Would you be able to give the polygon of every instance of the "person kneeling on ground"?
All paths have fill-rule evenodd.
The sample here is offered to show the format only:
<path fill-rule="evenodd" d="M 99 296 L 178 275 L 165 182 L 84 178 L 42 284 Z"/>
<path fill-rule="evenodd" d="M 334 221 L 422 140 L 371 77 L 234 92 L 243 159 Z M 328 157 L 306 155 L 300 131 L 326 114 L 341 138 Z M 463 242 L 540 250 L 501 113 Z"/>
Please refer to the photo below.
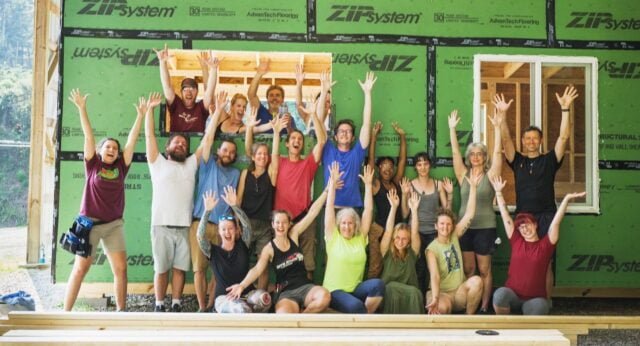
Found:
<path fill-rule="evenodd" d="M 243 210 L 238 207 L 236 192 L 233 187 L 227 185 L 221 198 L 234 210 L 235 216 L 231 214 L 221 215 L 218 221 L 218 230 L 221 240 L 221 245 L 210 244 L 205 237 L 206 226 L 209 215 L 218 202 L 212 191 L 205 192 L 202 197 L 204 202 L 205 210 L 198 226 L 197 233 L 197 238 L 200 249 L 205 257 L 209 259 L 216 280 L 215 297 L 215 311 L 223 313 L 266 312 L 271 306 L 271 297 L 265 290 L 255 290 L 253 285 L 249 285 L 246 289 L 242 291 L 242 296 L 246 298 L 246 302 L 242 299 L 230 299 L 226 295 L 226 289 L 232 285 L 241 281 L 249 270 L 249 250 L 244 240 L 248 242 L 251 236 L 251 229 L 249 220 Z M 242 225 L 242 229 L 238 228 L 237 220 Z M 241 236 L 243 241 L 238 241 Z"/>
<path fill-rule="evenodd" d="M 453 213 L 447 209 L 441 209 L 437 211 L 436 222 L 435 226 L 437 234 L 436 238 L 427 246 L 426 255 L 430 275 L 431 291 L 427 292 L 427 303 L 426 307 L 429 314 L 445 314 L 465 310 L 466 314 L 474 314 L 480 303 L 482 292 L 482 279 L 476 275 L 472 276 L 465 280 L 459 239 L 468 228 L 475 213 L 477 187 L 482 177 L 483 173 L 470 177 L 465 177 L 470 186 L 469 198 L 464 216 L 456 225 Z M 445 190 L 449 193 L 453 192 L 453 185 L 446 179 Z"/>
<path fill-rule="evenodd" d="M 496 314 L 509 314 L 514 310 L 521 310 L 524 315 L 545 315 L 549 313 L 551 302 L 545 285 L 547 270 L 559 238 L 559 227 L 571 199 L 586 196 L 585 192 L 567 194 L 558 208 L 550 224 L 548 233 L 540 239 L 537 233 L 538 225 L 534 216 L 529 213 L 519 213 L 514 222 L 510 216 L 502 192 L 506 182 L 498 175 L 492 180 L 506 233 L 511 246 L 511 255 L 507 279 L 504 287 L 497 289 L 493 297 L 493 304 Z"/>

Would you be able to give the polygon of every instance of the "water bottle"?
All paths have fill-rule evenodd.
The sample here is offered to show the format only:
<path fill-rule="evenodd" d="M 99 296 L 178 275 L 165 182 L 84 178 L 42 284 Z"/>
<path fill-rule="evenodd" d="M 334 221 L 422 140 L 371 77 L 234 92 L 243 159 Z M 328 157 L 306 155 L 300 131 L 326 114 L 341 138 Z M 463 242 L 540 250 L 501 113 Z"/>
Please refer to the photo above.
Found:
<path fill-rule="evenodd" d="M 45 248 L 43 243 L 41 243 L 39 254 L 39 264 L 44 264 L 46 260 L 45 259 Z"/>

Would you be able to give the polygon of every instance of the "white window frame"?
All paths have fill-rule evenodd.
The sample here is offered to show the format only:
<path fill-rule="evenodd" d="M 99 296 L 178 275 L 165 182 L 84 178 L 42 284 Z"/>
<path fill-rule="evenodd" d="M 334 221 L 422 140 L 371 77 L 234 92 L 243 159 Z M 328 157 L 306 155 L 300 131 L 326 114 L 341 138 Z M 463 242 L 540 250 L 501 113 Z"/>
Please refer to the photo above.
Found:
<path fill-rule="evenodd" d="M 531 87 L 533 103 L 531 108 L 534 112 L 531 116 L 534 125 L 541 127 L 542 123 L 542 82 L 542 64 L 577 64 L 584 65 L 587 70 L 585 74 L 585 95 L 579 95 L 585 98 L 585 110 L 590 106 L 590 117 L 585 125 L 585 170 L 585 184 L 588 189 L 586 203 L 570 203 L 567 212 L 577 214 L 600 214 L 599 199 L 600 191 L 598 139 L 599 134 L 598 119 L 598 62 L 596 57 L 580 57 L 558 56 L 483 54 L 475 54 L 474 59 L 474 88 L 473 111 L 473 138 L 474 142 L 481 141 L 484 130 L 482 115 L 481 94 L 481 62 L 521 62 L 531 64 Z M 515 206 L 509 204 L 509 210 L 514 212 Z"/>

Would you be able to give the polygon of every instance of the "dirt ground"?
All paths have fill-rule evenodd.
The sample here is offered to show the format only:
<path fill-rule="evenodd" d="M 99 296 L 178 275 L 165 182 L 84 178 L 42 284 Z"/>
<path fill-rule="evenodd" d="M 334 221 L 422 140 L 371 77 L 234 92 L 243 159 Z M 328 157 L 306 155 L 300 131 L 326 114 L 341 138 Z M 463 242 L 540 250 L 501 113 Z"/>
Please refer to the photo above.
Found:
<path fill-rule="evenodd" d="M 26 227 L 0 229 L 0 236 L 3 240 L 0 244 L 0 294 L 4 294 L 22 290 L 32 295 L 36 303 L 36 310 L 41 311 L 61 311 L 65 285 L 51 283 L 50 268 L 40 269 L 21 269 L 20 264 L 25 263 L 26 255 Z M 552 315 L 572 315 L 637 316 L 640 320 L 640 299 L 584 298 L 553 298 L 553 304 Z M 579 336 L 578 345 L 640 345 L 640 330 L 592 330 L 588 336 Z M 129 295 L 127 301 L 127 308 L 131 311 L 151 311 L 154 299 L 152 295 Z M 112 305 L 99 307 L 84 303 L 80 299 L 75 308 L 77 310 L 100 311 L 112 311 L 116 308 Z M 185 296 L 184 301 L 184 312 L 197 311 L 197 303 L 194 296 Z"/>

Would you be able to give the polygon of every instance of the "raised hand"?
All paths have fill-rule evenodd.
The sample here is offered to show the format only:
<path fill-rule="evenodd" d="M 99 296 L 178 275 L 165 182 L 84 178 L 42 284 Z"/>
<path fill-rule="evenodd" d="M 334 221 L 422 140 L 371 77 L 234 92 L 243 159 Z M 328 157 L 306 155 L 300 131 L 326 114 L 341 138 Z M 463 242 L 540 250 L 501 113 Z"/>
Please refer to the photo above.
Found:
<path fill-rule="evenodd" d="M 388 200 L 390 205 L 397 208 L 399 206 L 400 200 L 398 195 L 396 189 L 390 189 L 387 194 L 387 198 Z"/>
<path fill-rule="evenodd" d="M 259 65 L 257 67 L 257 73 L 261 75 L 263 75 L 269 72 L 270 68 L 270 59 L 266 58 L 268 59 L 260 59 Z"/>
<path fill-rule="evenodd" d="M 303 66 L 300 64 L 296 64 L 295 69 L 295 73 L 296 83 L 298 84 L 302 84 L 305 78 L 305 76 L 303 70 Z"/>
<path fill-rule="evenodd" d="M 343 184 L 342 175 L 343 177 L 344 173 L 340 171 L 339 162 L 335 161 L 333 161 L 330 166 L 329 170 L 330 174 L 330 179 L 329 183 L 337 189 L 338 189 L 342 188 Z"/>
<path fill-rule="evenodd" d="M 317 109 L 318 101 L 319 103 L 319 98 L 317 99 L 312 98 L 314 97 L 309 97 L 304 107 L 299 107 L 307 114 L 315 114 Z"/>
<path fill-rule="evenodd" d="M 203 69 L 207 67 L 208 66 L 207 62 L 210 58 L 209 52 L 206 49 L 205 51 L 201 51 L 197 56 L 198 61 L 200 65 Z"/>
<path fill-rule="evenodd" d="M 367 165 L 364 166 L 363 174 L 360 174 L 359 176 L 365 185 L 370 184 L 368 185 L 372 184 L 374 174 L 374 170 L 371 166 Z"/>
<path fill-rule="evenodd" d="M 498 94 L 494 95 L 493 100 L 492 102 L 496 110 L 500 113 L 506 113 L 510 107 L 510 106 L 513 101 L 513 99 L 512 99 L 507 103 L 505 100 L 504 94 Z"/>
<path fill-rule="evenodd" d="M 489 115 L 488 117 L 495 128 L 500 127 L 502 123 L 504 120 L 504 114 L 497 111 L 497 109 L 494 109 L 494 115 L 492 116 Z"/>
<path fill-rule="evenodd" d="M 82 95 L 79 89 L 72 89 L 70 93 L 69 99 L 76 107 L 80 109 L 84 109 L 86 106 L 86 100 L 89 95 L 90 94 L 86 94 Z"/>
<path fill-rule="evenodd" d="M 228 185 L 224 187 L 224 191 L 221 197 L 223 201 L 231 207 L 236 206 L 238 206 L 237 201 L 237 196 L 236 191 L 234 187 L 230 185 Z"/>
<path fill-rule="evenodd" d="M 150 92 L 149 97 L 146 105 L 147 109 L 151 109 L 157 107 L 162 101 L 162 96 L 160 93 L 156 92 Z"/>
<path fill-rule="evenodd" d="M 397 122 L 392 122 L 391 125 L 395 132 L 400 136 L 401 136 L 405 135 L 405 131 L 399 126 Z"/>
<path fill-rule="evenodd" d="M 207 211 L 211 211 L 218 204 L 218 200 L 213 192 L 214 191 L 208 190 L 202 195 L 203 200 L 205 209 Z"/>
<path fill-rule="evenodd" d="M 165 42 L 164 48 L 160 50 L 158 50 L 154 48 L 153 50 L 156 54 L 159 61 L 164 62 L 166 62 L 167 61 L 169 56 L 167 44 Z"/>
<path fill-rule="evenodd" d="M 205 61 L 207 67 L 211 70 L 217 71 L 218 68 L 221 60 L 220 60 L 212 55 L 207 59 Z"/>
<path fill-rule="evenodd" d="M 373 126 L 372 131 L 372 135 L 373 137 L 377 137 L 381 131 L 383 126 L 381 122 L 380 121 L 376 121 Z"/>
<path fill-rule="evenodd" d="M 321 84 L 321 89 L 326 92 L 327 92 L 338 82 L 336 81 L 331 81 L 331 75 L 329 71 L 330 70 L 326 70 L 321 72 L 321 80 L 320 78 Z"/>
<path fill-rule="evenodd" d="M 420 199 L 421 199 L 418 193 L 414 191 L 412 191 L 409 196 L 408 205 L 412 213 L 417 213 L 418 207 L 419 207 Z"/>
<path fill-rule="evenodd" d="M 442 181 L 443 185 L 443 187 L 448 195 L 452 195 L 454 188 L 452 180 L 447 177 L 444 177 Z"/>
<path fill-rule="evenodd" d="M 565 199 L 571 200 L 572 199 L 584 197 L 586 196 L 586 192 L 584 191 L 582 192 L 578 192 L 568 193 L 565 195 Z"/>
<path fill-rule="evenodd" d="M 458 116 L 458 110 L 454 109 L 450 114 L 448 117 L 448 125 L 450 129 L 455 129 L 459 123 L 460 122 L 460 118 Z"/>
<path fill-rule="evenodd" d="M 251 127 L 252 128 L 260 124 L 260 120 L 257 117 L 258 108 L 257 107 L 253 107 L 250 113 L 247 117 L 246 122 L 245 124 L 247 128 Z M 273 121 L 277 119 L 273 119 L 272 122 L 272 127 L 273 125 Z"/>
<path fill-rule="evenodd" d="M 228 94 L 226 91 L 222 91 L 217 94 L 217 96 L 215 101 L 216 110 L 218 110 L 222 111 L 226 106 L 228 102 Z"/>
<path fill-rule="evenodd" d="M 369 71 L 366 75 L 365 82 L 361 82 L 359 79 L 358 82 L 365 93 L 371 92 L 371 91 L 377 79 L 374 74 L 373 72 Z"/>
<path fill-rule="evenodd" d="M 573 85 L 571 85 L 566 87 L 562 96 L 561 96 L 557 93 L 555 93 L 557 100 L 560 105 L 562 109 L 568 109 L 576 98 L 579 96 L 577 92 L 577 91 Z"/>
<path fill-rule="evenodd" d="M 499 175 L 497 175 L 490 179 L 490 180 L 495 191 L 497 193 L 502 191 L 506 184 L 506 181 L 502 179 L 503 178 Z"/>
<path fill-rule="evenodd" d="M 288 126 L 290 119 L 291 118 L 285 117 L 275 117 L 269 122 L 272 128 L 274 133 L 280 133 L 280 131 Z M 259 124 L 259 121 L 256 122 Z M 257 108 L 256 111 L 257 113 Z"/>
<path fill-rule="evenodd" d="M 139 97 L 138 103 L 136 105 L 135 103 L 132 105 L 136 108 L 137 114 L 142 115 L 146 114 L 147 106 L 147 100 L 143 97 Z"/>
<path fill-rule="evenodd" d="M 403 195 L 409 196 L 412 190 L 411 183 L 409 179 L 405 177 L 403 177 L 400 183 L 401 188 Z"/>

